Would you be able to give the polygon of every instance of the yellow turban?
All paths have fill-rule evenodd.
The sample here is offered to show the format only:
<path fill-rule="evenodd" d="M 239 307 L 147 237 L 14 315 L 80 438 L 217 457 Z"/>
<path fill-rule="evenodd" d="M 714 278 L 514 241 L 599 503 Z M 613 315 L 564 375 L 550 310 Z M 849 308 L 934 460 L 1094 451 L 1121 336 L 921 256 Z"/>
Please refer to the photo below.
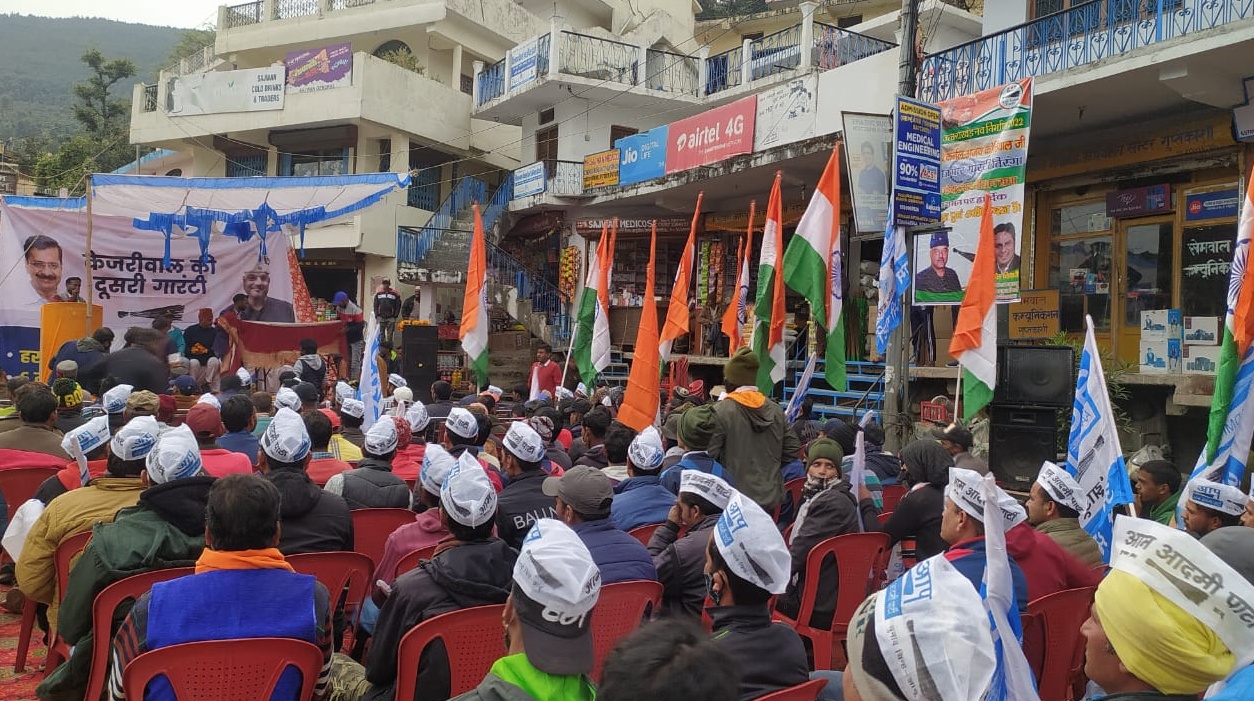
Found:
<path fill-rule="evenodd" d="M 1165 694 L 1197 694 L 1228 675 L 1235 663 L 1234 656 L 1212 630 L 1132 575 L 1120 570 L 1112 570 L 1096 590 L 1095 607 L 1100 623 L 1119 658 L 1130 673 Z"/>

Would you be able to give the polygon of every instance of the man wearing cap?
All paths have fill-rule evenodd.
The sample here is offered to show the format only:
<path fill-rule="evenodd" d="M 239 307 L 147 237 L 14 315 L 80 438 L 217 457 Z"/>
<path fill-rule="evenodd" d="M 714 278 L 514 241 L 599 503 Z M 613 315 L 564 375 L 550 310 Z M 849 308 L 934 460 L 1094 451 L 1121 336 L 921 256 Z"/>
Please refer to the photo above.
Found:
<path fill-rule="evenodd" d="M 1078 520 L 1080 508 L 1079 499 L 1081 492 L 1079 485 L 1071 475 L 1055 464 L 1047 461 L 1043 465 L 1025 503 L 1029 523 L 1087 566 L 1094 567 L 1104 564 L 1100 549 L 1094 539 L 1080 525 Z"/>
<path fill-rule="evenodd" d="M 1235 570 L 1248 585 L 1254 586 L 1254 529 L 1247 527 L 1227 527 L 1214 531 L 1204 537 L 1199 541 L 1220 559 Z M 1254 698 L 1254 664 L 1249 664 L 1248 660 L 1238 660 L 1238 665 L 1224 682 L 1221 690 L 1215 685 L 1208 690 L 1206 698 L 1211 701 L 1239 701 Z"/>
<path fill-rule="evenodd" d="M 613 420 L 609 410 L 602 406 L 594 406 L 582 418 L 581 440 L 585 449 L 582 455 L 573 461 L 573 465 L 586 465 L 600 469 L 606 467 L 609 463 L 605 453 L 604 442 L 608 431 Z"/>
<path fill-rule="evenodd" d="M 962 292 L 962 287 L 956 272 L 947 266 L 950 245 L 947 232 L 936 232 L 931 235 L 929 255 L 930 265 L 916 274 L 915 281 L 916 289 L 923 292 L 940 293 Z"/>
<path fill-rule="evenodd" d="M 477 413 L 461 407 L 455 407 L 446 418 L 443 445 L 455 458 L 467 452 L 478 458 L 491 430 L 491 419 L 485 414 Z M 480 462 L 483 466 L 494 486 L 502 486 L 502 480 L 497 471 L 480 458 Z M 532 435 L 538 436 L 533 429 L 529 429 Z"/>
<path fill-rule="evenodd" d="M 360 373 L 364 344 L 364 316 L 361 308 L 351 300 L 345 291 L 337 291 L 332 300 L 333 306 L 337 308 L 336 314 L 338 319 L 346 324 L 345 328 L 346 340 L 349 346 L 349 377 L 359 377 Z"/>
<path fill-rule="evenodd" d="M 657 430 L 650 426 L 636 436 L 629 446 L 627 466 L 628 478 L 615 485 L 611 516 L 615 526 L 625 532 L 638 527 L 664 522 L 674 502 L 674 494 L 662 486 L 660 477 L 663 461 L 663 450 L 660 436 Z"/>
<path fill-rule="evenodd" d="M 193 433 L 200 448 L 200 453 L 205 472 L 217 478 L 229 474 L 251 474 L 253 470 L 253 462 L 245 455 L 219 447 L 215 441 L 227 432 L 219 410 L 209 402 L 201 401 L 188 410 L 184 423 Z"/>
<path fill-rule="evenodd" d="M 323 410 L 324 414 L 331 420 L 332 433 L 328 446 L 329 451 L 335 459 L 351 463 L 358 461 L 363 457 L 359 446 L 349 441 L 343 434 L 345 418 L 356 425 L 355 432 L 360 434 L 364 442 L 364 433 L 360 432 L 361 416 L 352 416 L 356 413 L 364 414 L 364 405 L 355 399 L 345 398 L 337 410 Z M 326 480 L 330 477 L 328 473 Z"/>
<path fill-rule="evenodd" d="M 316 386 L 309 382 L 301 381 L 292 387 L 291 391 L 295 393 L 298 398 L 300 403 L 299 412 L 312 411 L 317 409 L 320 400 L 321 392 Z"/>
<path fill-rule="evenodd" d="M 195 574 L 156 584 L 138 599 L 123 623 L 112 645 L 109 690 L 112 699 L 123 699 L 122 672 L 130 661 L 146 651 L 187 642 L 241 638 L 278 637 L 299 639 L 319 646 L 324 658 L 315 686 L 313 699 L 327 698 L 333 654 L 330 593 L 314 576 L 295 573 L 278 549 L 280 496 L 273 484 L 256 475 L 232 475 L 216 480 L 210 490 L 206 508 L 205 547 L 195 565 Z M 275 698 L 294 698 L 300 687 L 299 674 L 284 672 L 277 683 Z M 160 677 L 151 683 L 148 694 L 165 699 L 171 692 L 168 681 Z"/>
<path fill-rule="evenodd" d="M 671 413 L 663 422 L 661 433 L 665 450 L 661 470 L 665 471 L 681 460 L 685 452 L 678 442 L 678 430 L 683 413 Z"/>
<path fill-rule="evenodd" d="M 547 477 L 543 483 L 544 495 L 556 498 L 556 512 L 558 519 L 570 526 L 590 552 L 600 571 L 603 584 L 637 580 L 657 580 L 657 573 L 650 554 L 638 540 L 616 527 L 610 519 L 610 508 L 613 501 L 613 483 L 603 472 L 587 466 L 573 468 L 560 477 Z"/>
<path fill-rule="evenodd" d="M 374 603 L 381 604 L 386 597 L 384 590 L 378 586 L 378 581 L 390 585 L 396 576 L 395 568 L 401 558 L 413 551 L 436 545 L 450 535 L 448 527 L 442 520 L 439 508 L 440 492 L 446 478 L 458 460 L 440 446 L 432 445 L 424 458 L 420 473 L 414 487 L 413 508 L 417 513 L 414 523 L 407 523 L 391 533 L 385 543 L 383 554 L 375 570 Z"/>
<path fill-rule="evenodd" d="M 522 422 L 513 422 L 502 441 L 504 450 L 502 466 L 509 482 L 500 493 L 497 509 L 496 522 L 498 536 L 512 547 L 520 548 L 529 529 L 537 520 L 557 517 L 553 497 L 544 493 L 543 484 L 547 475 L 542 468 L 545 452 L 540 436 L 529 426 Z M 449 416 L 449 423 L 454 421 L 455 412 Z"/>
<path fill-rule="evenodd" d="M 588 550 L 567 526 L 551 518 L 537 521 L 526 539 L 513 570 L 513 584 L 505 605 L 504 618 L 507 655 L 496 662 L 478 688 L 457 697 L 453 701 L 593 701 L 596 692 L 588 677 L 595 663 L 591 622 L 600 589 L 600 573 Z"/>
<path fill-rule="evenodd" d="M 249 374 L 242 368 L 235 374 L 228 374 L 220 378 L 218 382 L 220 390 L 216 395 L 220 401 L 224 401 L 233 396 L 248 396 L 248 383 L 241 378 L 240 374 Z"/>
<path fill-rule="evenodd" d="M 217 439 L 217 445 L 221 448 L 243 455 L 255 466 L 258 460 L 259 438 L 252 433 L 255 426 L 255 410 L 252 402 L 247 396 L 236 395 L 226 399 L 223 403 L 220 412 L 222 422 L 227 432 Z"/>
<path fill-rule="evenodd" d="M 264 477 L 278 488 L 281 495 L 281 536 L 278 547 L 286 555 L 308 552 L 353 550 L 353 531 L 350 509 L 342 497 L 325 491 L 313 483 L 306 471 L 311 453 L 311 442 L 302 417 L 289 409 L 281 408 L 260 440 L 259 469 Z"/>
<path fill-rule="evenodd" d="M 663 606 L 671 614 L 699 616 L 707 593 L 703 570 L 707 543 L 718 519 L 726 507 L 734 489 L 720 478 L 694 470 L 686 470 L 682 473 L 679 493 L 663 524 L 654 531 L 647 548 L 653 559 L 659 581 L 664 585 Z"/>
<path fill-rule="evenodd" d="M 365 410 L 364 403 L 355 399 L 346 399 L 341 402 L 340 409 L 340 414 L 342 425 L 341 431 L 338 435 L 346 442 L 360 449 L 364 447 L 365 435 L 362 429 Z M 341 455 L 342 459 L 352 460 Z"/>
<path fill-rule="evenodd" d="M 509 594 L 517 553 L 492 533 L 497 496 L 475 458 L 466 454 L 451 466 L 440 488 L 439 507 L 430 511 L 451 535 L 440 542 L 433 557 L 396 579 L 387 590 L 363 671 L 359 665 L 345 664 L 344 670 L 336 669 L 337 700 L 359 698 L 371 701 L 390 701 L 395 696 L 399 642 L 414 626 L 437 615 L 469 607 L 505 603 Z M 428 647 L 418 661 L 417 701 L 440 701 L 450 695 L 449 665 L 458 663 L 456 659 L 450 660 L 442 642 Z"/>
<path fill-rule="evenodd" d="M 57 458 L 66 459 L 70 457 L 62 447 L 62 435 L 54 428 L 57 421 L 57 399 L 47 387 L 43 384 L 23 390 L 16 402 L 17 412 L 21 425 L 0 433 L 0 449 L 6 449 L 46 454 Z"/>
<path fill-rule="evenodd" d="M 396 453 L 398 442 L 398 435 L 395 423 L 389 417 L 380 417 L 366 433 L 362 459 L 356 468 L 331 476 L 324 487 L 326 491 L 343 497 L 351 509 L 376 508 L 410 508 L 410 491 L 404 480 L 392 473 L 392 461 Z"/>
<path fill-rule="evenodd" d="M 409 425 L 411 434 L 411 439 L 408 445 L 400 447 L 400 454 L 417 465 L 422 466 L 427 444 L 426 437 L 428 428 L 431 420 L 426 408 L 421 402 L 416 402 L 405 410 L 405 418 Z"/>
<path fill-rule="evenodd" d="M 1173 463 L 1165 460 L 1150 460 L 1142 464 L 1139 468 L 1134 486 L 1136 497 L 1136 511 L 1139 516 L 1167 525 L 1175 518 L 1178 502 L 1181 495 L 1182 475 Z"/>
<path fill-rule="evenodd" d="M 715 428 L 711 436 L 708 449 L 709 455 L 723 465 L 735 481 L 736 488 L 765 508 L 772 508 L 782 502 L 784 494 L 783 483 L 780 467 L 796 458 L 800 451 L 800 445 L 794 433 L 789 429 L 783 409 L 774 401 L 760 392 L 756 386 L 759 363 L 751 349 L 744 347 L 736 352 L 723 369 L 729 392 L 725 400 L 714 403 Z"/>
<path fill-rule="evenodd" d="M 76 380 L 66 377 L 59 377 L 53 381 L 50 388 L 57 401 L 57 407 L 56 411 L 57 419 L 54 427 L 64 434 L 82 425 L 87 420 L 81 415 L 85 398 L 83 390 Z"/>
<path fill-rule="evenodd" d="M 740 674 L 740 701 L 749 701 L 778 690 L 805 683 L 809 678 L 809 665 L 804 645 L 792 626 L 771 622 L 770 598 L 785 592 L 790 576 L 790 556 L 778 528 L 769 515 L 744 495 L 733 491 L 727 507 L 720 516 L 705 549 L 704 571 L 709 597 L 714 606 L 709 610 L 714 641 L 732 657 Z"/>
<path fill-rule="evenodd" d="M 545 457 L 552 467 L 547 472 L 559 475 L 573 467 L 571 458 L 556 440 L 556 423 L 552 417 L 538 413 L 527 420 L 528 425 L 535 430 L 541 438 L 546 450 Z M 555 414 L 556 410 L 545 408 Z"/>
<path fill-rule="evenodd" d="M 1189 482 L 1185 489 L 1186 501 L 1183 518 L 1185 529 L 1194 536 L 1200 538 L 1220 528 L 1239 525 L 1246 508 L 1247 496 L 1237 487 L 1198 478 Z"/>
<path fill-rule="evenodd" d="M 985 544 L 984 500 L 981 475 L 973 471 L 955 467 L 950 469 L 950 481 L 945 493 L 945 504 L 941 522 L 941 537 L 950 545 L 943 555 L 957 570 L 979 588 L 984 578 L 988 559 Z M 1027 520 L 1026 512 L 1013 498 L 998 488 L 998 505 L 1003 517 L 1003 527 L 1007 530 Z M 1026 613 L 1029 598 L 1027 580 L 1013 557 L 1008 557 L 1012 575 L 1014 593 L 1019 614 Z"/>
<path fill-rule="evenodd" d="M 932 435 L 953 458 L 954 467 L 975 471 L 981 475 L 988 474 L 989 470 L 986 462 L 974 456 L 969 452 L 973 442 L 973 435 L 970 430 L 961 424 L 954 422 L 943 428 L 936 428 L 932 430 Z"/>
<path fill-rule="evenodd" d="M 683 456 L 672 467 L 664 469 L 661 474 L 661 484 L 674 494 L 678 494 L 682 471 L 693 470 L 714 475 L 734 486 L 735 482 L 731 475 L 720 462 L 714 459 L 707 450 L 718 425 L 713 403 L 686 410 L 680 417 L 677 433 L 677 441 Z"/>
<path fill-rule="evenodd" d="M 47 367 L 54 370 L 61 361 L 72 360 L 77 363 L 80 382 L 93 394 L 99 394 L 99 387 L 98 380 L 89 386 L 81 375 L 106 358 L 115 339 L 114 331 L 107 327 L 101 327 L 88 336 L 80 339 L 67 341 L 60 346 L 54 356 L 49 359 Z"/>
<path fill-rule="evenodd" d="M 136 506 L 119 510 L 114 521 L 94 529 L 93 537 L 71 572 L 61 606 L 58 633 L 73 650 L 70 659 L 51 672 L 38 688 L 39 698 L 60 698 L 71 694 L 80 699 L 85 693 L 92 647 L 92 608 L 95 597 L 107 586 L 130 575 L 152 570 L 193 566 L 204 548 L 205 513 L 209 490 L 215 479 L 202 471 L 197 443 L 189 428 L 182 427 L 158 433 L 158 423 L 150 417 L 138 417 L 116 432 L 109 445 L 123 458 L 145 458 L 145 470 L 139 475 L 144 486 Z"/>

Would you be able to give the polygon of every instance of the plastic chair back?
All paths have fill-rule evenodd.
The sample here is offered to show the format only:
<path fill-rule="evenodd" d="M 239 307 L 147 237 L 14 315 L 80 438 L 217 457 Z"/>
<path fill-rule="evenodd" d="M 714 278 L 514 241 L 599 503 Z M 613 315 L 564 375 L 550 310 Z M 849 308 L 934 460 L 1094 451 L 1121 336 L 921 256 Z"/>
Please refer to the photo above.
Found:
<path fill-rule="evenodd" d="M 112 625 L 115 614 L 126 600 L 134 601 L 151 589 L 153 584 L 194 574 L 194 567 L 161 569 L 135 574 L 117 581 L 104 588 L 93 600 L 92 619 L 93 644 L 90 670 L 85 699 L 100 699 L 107 679 L 110 651 L 113 636 Z"/>
<path fill-rule="evenodd" d="M 878 514 L 877 519 L 880 525 L 886 524 L 893 512 L 889 511 Z"/>
<path fill-rule="evenodd" d="M 787 494 L 791 500 L 792 510 L 794 517 L 800 505 L 803 489 L 807 478 L 803 477 L 792 479 L 785 483 L 784 487 Z"/>
<path fill-rule="evenodd" d="M 372 583 L 373 564 L 369 557 L 363 553 L 350 551 L 331 551 L 327 552 L 304 553 L 287 556 L 286 560 L 295 572 L 314 576 L 326 587 L 332 598 L 338 600 L 341 592 L 347 591 L 344 601 L 345 606 L 349 608 L 360 607 Z"/>
<path fill-rule="evenodd" d="M 662 524 L 651 524 L 637 527 L 630 530 L 628 534 L 637 539 L 643 545 L 647 546 L 653 534 Z"/>
<path fill-rule="evenodd" d="M 620 582 L 603 586 L 594 609 L 591 624 L 594 648 L 594 667 L 591 675 L 594 681 L 599 681 L 601 669 L 605 660 L 619 641 L 636 630 L 642 622 L 659 610 L 663 592 L 663 585 L 655 581 L 640 580 Z"/>
<path fill-rule="evenodd" d="M 85 549 L 92 536 L 92 530 L 87 530 L 68 537 L 59 544 L 54 553 L 54 563 L 56 576 L 57 594 L 59 598 L 64 597 L 71 568 Z"/>
<path fill-rule="evenodd" d="M 882 488 L 883 512 L 890 512 L 894 510 L 898 504 L 908 491 L 904 485 L 898 484 L 887 485 Z"/>
<path fill-rule="evenodd" d="M 159 676 L 166 676 L 177 699 L 213 699 L 217 701 L 251 701 L 270 698 L 283 673 L 290 667 L 297 667 L 303 680 L 298 700 L 305 701 L 312 699 L 316 683 L 323 664 L 322 651 L 313 643 L 289 638 L 254 638 L 185 643 L 162 648 L 141 654 L 128 664 L 123 673 L 123 688 L 128 699 L 143 699 L 149 682 Z"/>
<path fill-rule="evenodd" d="M 67 537 L 59 544 L 54 552 L 54 561 L 56 585 L 56 593 L 58 600 L 64 596 L 72 563 L 82 552 L 91 538 L 92 531 L 88 530 Z M 24 603 L 20 621 L 14 668 L 15 673 L 22 673 L 25 669 L 25 665 L 36 622 L 38 604 L 28 597 Z M 68 648 L 59 642 L 59 638 L 55 638 L 48 650 L 47 668 L 52 669 L 68 655 Z"/>
<path fill-rule="evenodd" d="M 353 510 L 351 515 L 354 532 L 354 551 L 368 555 L 376 566 L 381 561 L 387 537 L 399 527 L 414 521 L 416 517 L 415 513 L 407 509 L 395 508 L 370 508 Z"/>
<path fill-rule="evenodd" d="M 501 627 L 504 604 L 468 608 L 443 614 L 421 622 L 403 637 L 398 648 L 398 672 L 395 699 L 413 699 L 416 687 L 420 656 L 430 643 L 438 639 L 443 641 L 450 661 L 450 696 L 454 697 L 475 688 L 484 678 L 495 661 L 506 654 Z"/>
<path fill-rule="evenodd" d="M 1039 685 L 1038 693 L 1041 701 L 1069 701 L 1075 684 L 1082 681 L 1084 661 L 1084 641 L 1080 628 L 1089 615 L 1096 587 L 1084 587 L 1056 592 L 1030 602 L 1024 621 L 1024 651 Z"/>
<path fill-rule="evenodd" d="M 827 683 L 827 679 L 814 679 L 799 685 L 758 697 L 758 701 L 815 701 L 819 693 Z"/>
<path fill-rule="evenodd" d="M 422 560 L 430 560 L 433 556 L 437 546 L 431 545 L 410 552 L 401 558 L 397 563 L 394 576 L 398 577 L 402 574 L 416 568 Z"/>
<path fill-rule="evenodd" d="M 42 456 L 47 458 L 49 463 L 57 463 L 56 467 L 51 466 L 43 467 L 17 467 L 0 469 L 0 491 L 4 496 L 7 505 L 8 519 L 12 519 L 18 507 L 33 497 L 39 486 L 50 477 L 54 476 L 66 462 L 63 458 L 56 458 L 52 456 Z M 35 455 L 42 454 L 31 454 L 26 451 L 4 451 L 8 452 L 19 452 Z"/>

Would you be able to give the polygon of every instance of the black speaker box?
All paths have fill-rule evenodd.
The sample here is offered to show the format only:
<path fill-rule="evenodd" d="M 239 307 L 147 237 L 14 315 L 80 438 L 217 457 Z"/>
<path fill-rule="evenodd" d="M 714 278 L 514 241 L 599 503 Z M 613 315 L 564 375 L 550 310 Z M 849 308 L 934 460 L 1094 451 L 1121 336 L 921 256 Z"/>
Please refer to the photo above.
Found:
<path fill-rule="evenodd" d="M 993 404 L 989 406 L 990 424 L 989 465 L 997 480 L 1008 489 L 1028 491 L 1035 480 L 1044 461 L 1054 461 L 1057 457 L 1057 409 L 1052 407 L 1030 407 Z"/>
<path fill-rule="evenodd" d="M 1074 350 L 1067 346 L 1020 346 L 1008 345 L 998 347 L 998 378 L 993 401 L 1001 404 L 1031 406 L 1072 407 L 1075 383 L 1074 368 Z"/>
<path fill-rule="evenodd" d="M 434 325 L 408 325 L 402 329 L 401 366 L 401 373 L 414 393 L 414 397 L 425 404 L 431 402 L 430 387 L 438 378 L 437 352 L 438 348 L 438 328 Z"/>

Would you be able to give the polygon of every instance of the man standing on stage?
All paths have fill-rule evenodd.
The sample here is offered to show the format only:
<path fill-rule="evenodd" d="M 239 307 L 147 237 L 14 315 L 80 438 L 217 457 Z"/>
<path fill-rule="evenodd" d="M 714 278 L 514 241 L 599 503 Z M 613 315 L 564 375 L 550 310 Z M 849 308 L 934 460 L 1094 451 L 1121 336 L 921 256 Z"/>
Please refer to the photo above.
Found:
<path fill-rule="evenodd" d="M 384 278 L 382 282 L 382 289 L 374 295 L 374 314 L 379 319 L 381 340 L 392 342 L 396 321 L 401 309 L 401 298 L 399 293 L 391 287 L 390 279 Z"/>

